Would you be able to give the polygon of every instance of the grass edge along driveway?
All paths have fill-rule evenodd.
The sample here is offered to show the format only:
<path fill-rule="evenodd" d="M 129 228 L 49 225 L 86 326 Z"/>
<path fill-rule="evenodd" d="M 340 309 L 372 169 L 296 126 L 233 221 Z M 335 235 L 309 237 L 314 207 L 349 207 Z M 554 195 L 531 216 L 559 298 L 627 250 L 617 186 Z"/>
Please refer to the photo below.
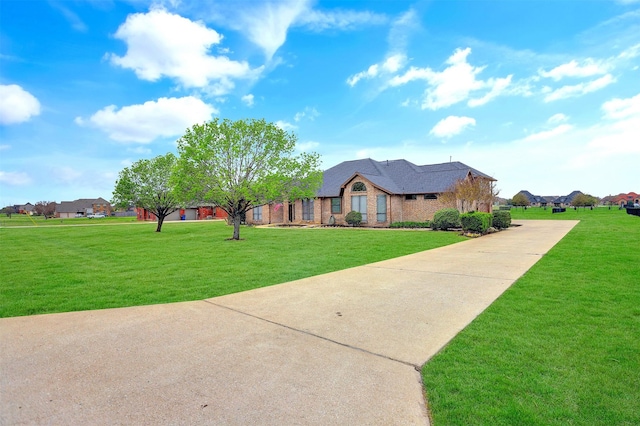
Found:
<path fill-rule="evenodd" d="M 0 263 L 0 317 L 16 316 L 197 300 L 258 288 L 401 256 L 465 240 L 455 233 L 423 231 L 354 229 L 350 228 L 294 229 L 269 229 L 249 227 L 242 230 L 242 241 L 228 241 L 232 231 L 223 221 L 167 223 L 161 233 L 155 233 L 153 223 L 115 226 L 60 226 L 17 228 L 0 228 L 0 236 L 7 247 Z"/>
<path fill-rule="evenodd" d="M 594 210 L 571 210 L 554 216 L 550 210 L 536 209 L 512 211 L 514 219 L 580 219 L 580 223 L 533 267 L 432 359 L 423 366 L 422 375 L 433 425 L 640 425 L 640 219 L 615 209 L 599 208 Z"/>

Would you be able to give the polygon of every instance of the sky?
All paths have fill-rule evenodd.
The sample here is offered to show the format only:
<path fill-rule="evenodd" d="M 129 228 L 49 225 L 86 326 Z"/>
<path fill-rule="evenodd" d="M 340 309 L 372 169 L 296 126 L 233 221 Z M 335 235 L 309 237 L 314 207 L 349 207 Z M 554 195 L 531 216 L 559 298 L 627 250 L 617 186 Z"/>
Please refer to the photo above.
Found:
<path fill-rule="evenodd" d="M 0 5 L 0 206 L 99 197 L 110 199 L 119 171 L 136 161 L 176 151 L 176 142 L 192 125 L 215 119 L 263 118 L 297 135 L 296 151 L 319 152 L 323 170 L 344 161 L 367 158 L 379 161 L 405 159 L 420 165 L 459 161 L 496 178 L 501 197 L 510 198 L 523 188 L 537 195 L 566 195 L 575 190 L 601 197 L 640 190 L 640 0 L 572 0 L 292 1 L 1 0 Z"/>

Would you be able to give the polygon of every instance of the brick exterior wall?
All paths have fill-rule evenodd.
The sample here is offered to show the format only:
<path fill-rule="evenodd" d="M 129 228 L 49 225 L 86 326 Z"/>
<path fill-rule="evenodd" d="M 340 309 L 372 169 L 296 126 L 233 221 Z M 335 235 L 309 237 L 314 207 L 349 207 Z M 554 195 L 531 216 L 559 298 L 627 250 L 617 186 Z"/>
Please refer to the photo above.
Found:
<path fill-rule="evenodd" d="M 455 206 L 447 204 L 438 199 L 426 199 L 424 194 L 416 194 L 415 199 L 406 199 L 405 195 L 392 195 L 376 187 L 369 180 L 357 175 L 345 185 L 341 199 L 341 213 L 331 213 L 331 198 L 318 198 L 314 200 L 314 215 L 313 220 L 302 220 L 303 213 L 302 200 L 297 200 L 292 203 L 293 213 L 293 220 L 289 221 L 289 203 L 285 202 L 277 212 L 274 209 L 275 205 L 263 205 L 263 221 L 254 221 L 252 211 L 247 212 L 247 223 L 256 225 L 276 223 L 311 224 L 330 224 L 333 215 L 335 225 L 346 225 L 345 218 L 346 214 L 352 210 L 352 196 L 366 196 L 367 214 L 367 221 L 362 223 L 361 226 L 370 227 L 387 227 L 394 222 L 404 222 L 408 221 L 421 222 L 432 220 L 435 213 L 441 209 Z M 377 195 L 386 195 L 387 212 L 385 221 L 378 221 L 377 214 Z M 359 182 L 366 186 L 366 191 L 353 191 L 353 185 Z M 491 206 L 482 205 L 480 211 L 491 211 Z"/>

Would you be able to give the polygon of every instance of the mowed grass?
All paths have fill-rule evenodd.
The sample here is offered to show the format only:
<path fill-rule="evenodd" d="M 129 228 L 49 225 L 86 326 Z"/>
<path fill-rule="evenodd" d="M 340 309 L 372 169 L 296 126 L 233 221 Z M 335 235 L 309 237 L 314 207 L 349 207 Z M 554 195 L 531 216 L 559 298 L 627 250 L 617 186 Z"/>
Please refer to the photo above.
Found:
<path fill-rule="evenodd" d="M 640 421 L 640 217 L 631 216 L 615 208 L 579 209 L 553 215 L 549 209 L 512 210 L 512 217 L 524 219 L 580 219 L 580 223 L 530 270 L 423 368 L 422 373 L 433 425 L 637 425 Z"/>
<path fill-rule="evenodd" d="M 22 214 L 14 214 L 9 217 L 3 214 L 0 217 L 0 227 L 39 227 L 50 226 L 73 225 L 101 225 L 127 223 L 133 223 L 137 221 L 136 217 L 111 217 L 91 219 L 85 217 L 81 218 L 53 218 L 47 219 L 43 216 L 29 216 Z"/>
<path fill-rule="evenodd" d="M 222 221 L 210 222 L 165 223 L 161 233 L 154 232 L 156 223 L 142 223 L 107 226 L 59 226 L 20 228 L 0 228 L 0 237 L 5 247 L 0 264 L 0 317 L 14 316 L 196 300 L 267 286 L 391 258 L 462 241 L 463 237 L 451 233 L 424 231 L 374 230 L 343 228 L 324 229 L 241 228 L 241 241 L 227 241 L 233 230 Z"/>

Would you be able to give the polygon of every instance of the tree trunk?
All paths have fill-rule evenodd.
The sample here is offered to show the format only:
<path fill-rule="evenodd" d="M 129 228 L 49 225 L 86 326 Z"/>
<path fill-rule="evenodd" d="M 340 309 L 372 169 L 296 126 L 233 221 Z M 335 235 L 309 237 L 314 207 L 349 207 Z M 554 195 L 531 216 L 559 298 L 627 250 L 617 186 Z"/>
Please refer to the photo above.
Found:
<path fill-rule="evenodd" d="M 156 232 L 161 232 L 162 225 L 165 218 L 164 216 L 158 216 L 158 223 L 157 227 Z"/>
<path fill-rule="evenodd" d="M 234 240 L 238 240 L 240 239 L 239 235 L 240 231 L 241 216 L 238 212 L 233 215 L 232 221 L 234 229 L 233 231 L 233 235 L 232 239 Z"/>

